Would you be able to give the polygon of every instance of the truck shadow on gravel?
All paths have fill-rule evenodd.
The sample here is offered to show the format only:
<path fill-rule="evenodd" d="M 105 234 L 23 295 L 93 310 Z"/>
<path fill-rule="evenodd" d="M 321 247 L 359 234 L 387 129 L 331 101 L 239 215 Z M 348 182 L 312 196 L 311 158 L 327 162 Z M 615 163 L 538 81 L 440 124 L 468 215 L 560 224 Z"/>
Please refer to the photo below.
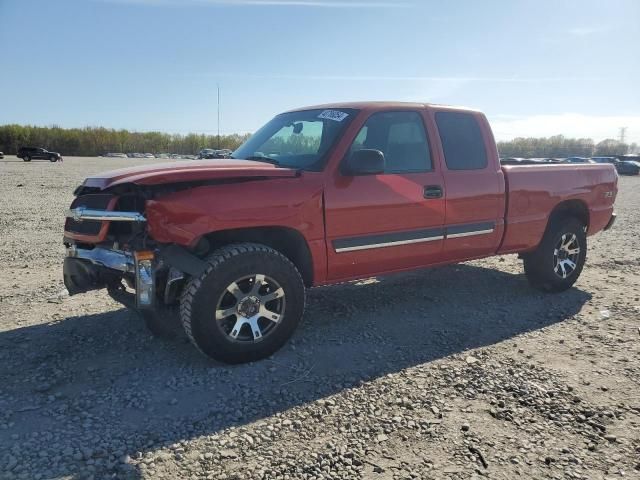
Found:
<path fill-rule="evenodd" d="M 313 402 L 370 380 L 471 349 L 491 345 L 532 330 L 541 329 L 572 317 L 591 296 L 576 287 L 560 295 L 545 295 L 531 289 L 523 276 L 466 264 L 452 266 L 311 290 L 305 319 L 292 341 L 272 358 L 252 364 L 229 366 L 217 364 L 200 355 L 182 336 L 172 340 L 156 340 L 149 335 L 136 315 L 123 309 L 101 314 L 71 317 L 54 324 L 43 324 L 0 333 L 0 452 L 8 452 L 15 461 L 0 453 L 0 469 L 9 460 L 14 474 L 39 471 L 44 477 L 68 475 L 78 479 L 92 474 L 99 478 L 115 474 L 119 478 L 142 478 L 137 458 L 164 447 L 245 424 Z"/>

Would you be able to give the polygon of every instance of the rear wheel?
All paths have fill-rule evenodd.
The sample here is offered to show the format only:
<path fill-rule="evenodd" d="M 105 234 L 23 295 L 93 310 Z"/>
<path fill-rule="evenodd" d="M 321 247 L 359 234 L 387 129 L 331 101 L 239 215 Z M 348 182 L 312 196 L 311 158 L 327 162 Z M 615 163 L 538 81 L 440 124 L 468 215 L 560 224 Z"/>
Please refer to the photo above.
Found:
<path fill-rule="evenodd" d="M 28 156 L 24 156 L 23 159 L 24 162 L 29 162 L 31 161 L 31 157 L 27 155 Z"/>
<path fill-rule="evenodd" d="M 185 289 L 181 299 L 180 316 L 186 333 L 199 350 L 217 360 L 228 363 L 241 363 L 262 359 L 277 351 L 292 335 L 300 321 L 304 310 L 305 292 L 303 281 L 295 265 L 287 258 L 275 250 L 261 244 L 243 243 L 226 246 L 213 253 L 207 260 L 209 265 L 200 276 L 191 280 Z"/>
<path fill-rule="evenodd" d="M 536 251 L 524 256 L 524 269 L 530 283 L 533 287 L 546 292 L 560 292 L 568 289 L 576 282 L 583 268 L 586 259 L 587 245 L 585 226 L 581 221 L 573 217 L 563 217 L 553 221 L 545 233 L 541 242 Z"/>

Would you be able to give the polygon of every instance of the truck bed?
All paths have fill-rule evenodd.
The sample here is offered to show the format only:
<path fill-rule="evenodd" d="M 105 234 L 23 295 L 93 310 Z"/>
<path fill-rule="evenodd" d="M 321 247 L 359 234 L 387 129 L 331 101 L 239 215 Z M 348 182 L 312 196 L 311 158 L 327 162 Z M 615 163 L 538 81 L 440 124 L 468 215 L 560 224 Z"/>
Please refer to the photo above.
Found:
<path fill-rule="evenodd" d="M 511 253 L 535 248 L 542 238 L 550 215 L 560 202 L 572 201 L 582 207 L 588 220 L 588 234 L 596 233 L 605 227 L 611 216 L 617 191 L 617 173 L 612 164 L 549 164 L 531 165 L 505 165 L 501 167 L 504 173 L 506 185 L 505 234 L 499 253 Z"/>

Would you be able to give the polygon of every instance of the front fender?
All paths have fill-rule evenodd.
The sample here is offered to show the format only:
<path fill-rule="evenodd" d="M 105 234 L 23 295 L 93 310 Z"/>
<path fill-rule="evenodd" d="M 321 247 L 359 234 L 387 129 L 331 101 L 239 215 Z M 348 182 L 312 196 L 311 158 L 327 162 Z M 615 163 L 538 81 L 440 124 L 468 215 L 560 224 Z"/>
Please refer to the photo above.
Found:
<path fill-rule="evenodd" d="M 162 243 L 174 243 L 188 247 L 194 247 L 202 236 L 216 231 L 257 227 L 279 226 L 295 229 L 310 243 L 324 238 L 324 228 L 322 210 L 322 185 L 319 178 L 313 175 L 307 175 L 295 178 L 271 179 L 216 185 L 207 185 L 166 194 L 158 198 L 147 200 L 145 210 L 148 226 L 148 232 L 153 239 Z"/>

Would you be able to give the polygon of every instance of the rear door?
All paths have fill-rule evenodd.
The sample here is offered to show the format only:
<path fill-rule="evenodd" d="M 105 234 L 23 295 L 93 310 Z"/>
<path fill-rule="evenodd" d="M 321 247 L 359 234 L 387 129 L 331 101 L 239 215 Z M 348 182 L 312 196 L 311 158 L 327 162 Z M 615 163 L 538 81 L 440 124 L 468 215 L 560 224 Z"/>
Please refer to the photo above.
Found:
<path fill-rule="evenodd" d="M 339 168 L 325 190 L 325 206 L 329 280 L 338 280 L 415 267 L 436 261 L 442 250 L 445 209 L 442 172 L 435 166 L 425 127 L 423 111 L 402 110 L 371 113 L 361 127 L 346 155 L 361 148 L 381 150 L 385 156 L 386 168 L 383 174 L 356 176 L 342 173 Z"/>
<path fill-rule="evenodd" d="M 448 110 L 436 110 L 433 115 L 438 130 L 439 150 L 442 160 L 447 195 L 446 228 L 442 260 L 447 261 L 457 261 L 494 254 L 497 250 L 504 230 L 505 192 L 504 176 L 501 169 L 492 133 L 484 116 L 475 112 Z"/>

